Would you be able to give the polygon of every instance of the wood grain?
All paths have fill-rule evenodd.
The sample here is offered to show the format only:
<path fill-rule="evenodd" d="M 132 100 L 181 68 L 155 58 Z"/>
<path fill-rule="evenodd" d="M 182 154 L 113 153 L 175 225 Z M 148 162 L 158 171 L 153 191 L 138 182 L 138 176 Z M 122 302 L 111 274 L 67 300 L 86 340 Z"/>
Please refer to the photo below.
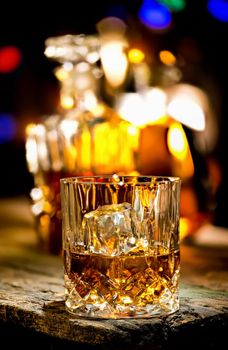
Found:
<path fill-rule="evenodd" d="M 173 349 L 199 347 L 208 349 L 217 348 L 226 339 L 228 312 L 228 276 L 227 272 L 228 260 L 227 249 L 209 249 L 183 245 L 181 251 L 181 283 L 180 296 L 181 304 L 180 311 L 168 317 L 145 319 L 111 320 L 98 320 L 78 318 L 73 317 L 65 311 L 64 300 L 63 271 L 62 258 L 44 253 L 39 249 L 36 235 L 32 223 L 32 219 L 26 199 L 20 198 L 16 200 L 1 201 L 0 206 L 0 337 L 7 337 L 9 343 L 14 341 L 21 342 L 25 348 L 25 339 L 27 334 L 28 345 L 32 342 L 39 347 L 44 345 L 49 349 L 67 349 L 73 348 L 92 349 L 96 348 L 103 349 Z M 19 339 L 22 332 L 26 332 L 23 339 Z M 9 334 L 15 334 L 15 337 L 10 338 Z"/>

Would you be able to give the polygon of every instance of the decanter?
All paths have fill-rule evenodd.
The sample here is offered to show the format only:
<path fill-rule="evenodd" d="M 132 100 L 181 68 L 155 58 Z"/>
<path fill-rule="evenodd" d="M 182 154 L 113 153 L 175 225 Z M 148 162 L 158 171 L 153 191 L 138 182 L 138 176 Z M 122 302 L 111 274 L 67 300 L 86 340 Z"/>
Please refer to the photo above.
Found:
<path fill-rule="evenodd" d="M 83 175 L 100 175 L 121 174 L 128 175 L 136 172 L 137 154 L 137 128 L 121 118 L 112 108 L 103 102 L 99 95 L 98 81 L 102 73 L 99 62 L 100 39 L 95 35 L 88 36 L 82 35 L 66 35 L 48 38 L 45 42 L 45 57 L 58 61 L 60 65 L 55 72 L 57 77 L 61 81 L 60 94 L 61 112 L 44 118 L 41 123 L 27 128 L 26 155 L 29 171 L 34 175 L 34 187 L 31 191 L 32 205 L 32 211 L 34 215 L 38 233 L 42 248 L 51 253 L 58 255 L 61 251 L 62 236 L 61 231 L 60 178 Z"/>

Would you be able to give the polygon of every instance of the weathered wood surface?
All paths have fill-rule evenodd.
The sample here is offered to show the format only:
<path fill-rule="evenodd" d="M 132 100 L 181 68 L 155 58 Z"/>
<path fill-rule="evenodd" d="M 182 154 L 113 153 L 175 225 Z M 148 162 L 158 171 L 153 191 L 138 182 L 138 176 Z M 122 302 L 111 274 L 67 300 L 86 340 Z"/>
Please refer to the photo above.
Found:
<path fill-rule="evenodd" d="M 29 213 L 28 204 L 24 199 L 0 201 L 0 339 L 5 339 L 9 344 L 21 342 L 24 348 L 31 347 L 33 341 L 33 348 L 43 346 L 48 349 L 95 349 L 173 349 L 186 348 L 217 349 L 226 341 L 228 313 L 228 254 L 226 249 L 205 249 L 182 245 L 181 256 L 181 304 L 180 311 L 168 317 L 145 319 L 111 320 L 95 320 L 79 318 L 74 318 L 66 312 L 64 306 L 63 269 L 61 257 L 51 256 L 40 251 L 37 245 L 37 238 L 32 225 L 32 219 Z"/>

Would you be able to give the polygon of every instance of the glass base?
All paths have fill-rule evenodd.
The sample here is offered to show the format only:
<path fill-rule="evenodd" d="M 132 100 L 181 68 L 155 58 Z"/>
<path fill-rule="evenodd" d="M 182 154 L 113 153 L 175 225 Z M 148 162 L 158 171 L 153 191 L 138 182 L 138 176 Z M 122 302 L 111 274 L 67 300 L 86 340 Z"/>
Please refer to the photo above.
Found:
<path fill-rule="evenodd" d="M 179 295 L 177 288 L 173 294 L 168 288 L 165 288 L 159 298 L 149 303 L 142 302 L 142 298 L 138 297 L 133 301 L 125 294 L 119 294 L 112 298 L 108 301 L 94 291 L 90 292 L 82 298 L 78 293 L 74 287 L 69 294 L 66 290 L 66 302 L 65 300 L 66 310 L 72 315 L 79 317 L 89 318 L 112 319 L 137 318 L 146 318 L 166 316 L 179 310 Z"/>
<path fill-rule="evenodd" d="M 167 316 L 176 312 L 179 310 L 179 306 L 177 306 L 171 310 L 165 310 L 162 308 L 158 306 L 153 306 L 149 308 L 145 308 L 144 310 L 141 308 L 136 308 L 131 310 L 127 309 L 121 311 L 123 312 L 118 312 L 106 313 L 105 311 L 94 309 L 89 306 L 84 310 L 80 309 L 73 310 L 66 307 L 66 310 L 72 315 L 76 317 L 84 318 L 111 319 L 123 319 L 138 318 L 136 319 L 145 318 L 149 318 Z"/>

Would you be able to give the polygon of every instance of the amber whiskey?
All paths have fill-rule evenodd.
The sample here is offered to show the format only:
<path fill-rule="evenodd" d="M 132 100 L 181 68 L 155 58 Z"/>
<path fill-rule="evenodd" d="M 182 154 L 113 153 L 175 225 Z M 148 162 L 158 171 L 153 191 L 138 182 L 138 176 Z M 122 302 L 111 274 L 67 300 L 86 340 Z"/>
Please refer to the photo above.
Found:
<path fill-rule="evenodd" d="M 146 252 L 140 251 L 118 256 L 106 256 L 99 254 L 84 254 L 73 252 L 64 252 L 66 297 L 66 305 L 70 311 L 78 315 L 83 315 L 112 318 L 127 317 L 150 317 L 151 315 L 172 313 L 179 308 L 178 291 L 178 286 L 180 263 L 180 259 L 179 250 L 171 251 L 160 247 L 151 252 Z"/>

